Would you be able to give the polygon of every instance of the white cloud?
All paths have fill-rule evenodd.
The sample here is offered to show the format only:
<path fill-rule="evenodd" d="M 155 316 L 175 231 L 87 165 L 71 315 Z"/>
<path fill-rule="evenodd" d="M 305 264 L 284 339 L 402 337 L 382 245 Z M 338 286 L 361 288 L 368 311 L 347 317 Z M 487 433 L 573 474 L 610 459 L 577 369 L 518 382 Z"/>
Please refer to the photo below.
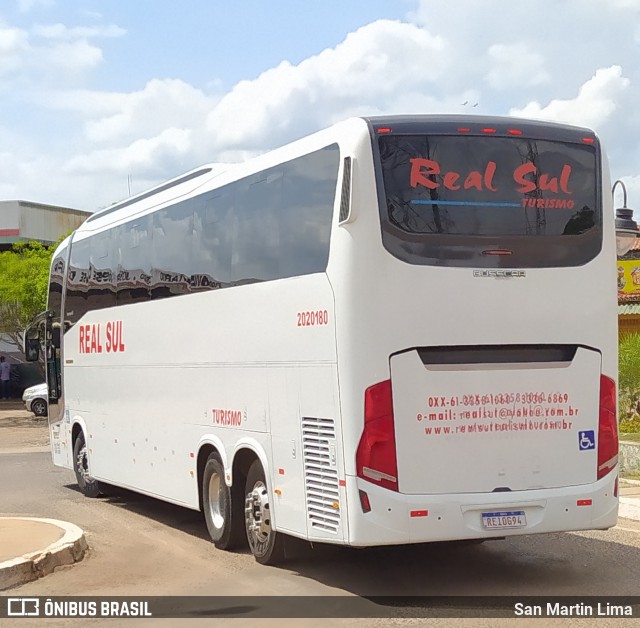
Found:
<path fill-rule="evenodd" d="M 46 63 L 52 67 L 70 73 L 77 73 L 92 69 L 100 64 L 103 60 L 103 55 L 101 49 L 84 40 L 69 42 L 62 42 L 54 46 L 46 48 L 39 48 L 34 50 L 34 59 L 40 63 L 46 59 Z"/>
<path fill-rule="evenodd" d="M 211 161 L 211 156 L 206 154 L 204 147 L 207 143 L 204 130 L 206 118 L 218 100 L 183 81 L 175 79 L 153 80 L 145 85 L 143 89 L 130 93 L 93 92 L 88 90 L 77 90 L 57 92 L 51 95 L 50 104 L 56 108 L 80 114 L 84 120 L 83 133 L 86 144 L 85 152 L 79 160 L 71 160 L 66 167 L 80 166 L 84 169 L 120 171 L 124 162 L 126 168 L 136 162 L 139 173 L 146 175 L 142 170 L 147 167 L 157 175 L 162 168 L 153 164 L 151 157 L 161 152 L 166 143 L 167 137 L 176 138 L 175 133 L 165 135 L 166 129 L 181 130 L 177 161 L 170 163 L 163 158 L 163 166 L 179 167 L 184 154 L 190 151 L 193 160 Z M 178 173 L 166 170 L 161 173 L 168 177 Z M 146 157 L 137 161 L 134 157 L 143 153 Z"/>
<path fill-rule="evenodd" d="M 16 28 L 0 27 L 0 55 L 14 54 L 20 52 L 26 48 L 28 37 L 26 31 Z"/>
<path fill-rule="evenodd" d="M 158 80 L 149 81 L 142 91 L 124 95 L 111 104 L 117 105 L 111 114 L 96 120 L 90 120 L 86 126 L 88 140 L 98 143 L 108 143 L 131 140 L 137 137 L 145 137 L 163 130 L 169 126 L 178 124 L 183 127 L 193 127 L 202 122 L 214 104 L 215 100 L 192 86 L 182 81 L 174 79 Z"/>
<path fill-rule="evenodd" d="M 0 23 L 0 76 L 14 71 L 21 67 L 23 56 L 28 49 L 28 36 L 25 31 L 17 28 L 4 27 Z"/>
<path fill-rule="evenodd" d="M 46 138 L 33 138 L 31 145 L 16 135 L 11 159 L 0 154 L 0 197 L 9 187 L 41 200 L 93 209 L 125 197 L 127 176 L 151 186 L 205 162 L 241 160 L 352 115 L 441 112 L 507 114 L 549 119 L 596 127 L 609 150 L 613 176 L 629 181 L 630 205 L 640 180 L 640 151 L 636 148 L 640 130 L 640 67 L 638 56 L 640 0 L 540 0 L 533 5 L 501 0 L 416 0 L 416 12 L 405 21 L 380 20 L 363 26 L 332 46 L 295 64 L 286 60 L 252 78 L 240 81 L 224 94 L 215 75 L 202 77 L 202 84 L 191 84 L 181 75 L 166 78 L 163 72 L 127 92 L 88 89 L 87 77 L 102 77 L 95 68 L 108 66 L 98 41 L 111 37 L 110 46 L 125 48 L 129 41 L 121 27 L 108 25 L 109 15 L 84 17 L 91 26 L 73 26 L 58 22 L 21 30 L 0 23 L 0 78 L 4 89 L 15 75 L 15 87 L 2 92 L 31 98 L 30 104 L 54 122 L 56 149 L 49 146 Z M 42 181 L 42 171 L 57 173 Z M 58 119 L 68 126 L 55 126 Z"/>
<path fill-rule="evenodd" d="M 185 154 L 191 147 L 191 131 L 187 129 L 168 128 L 155 137 L 147 139 L 138 139 L 125 148 L 102 149 L 93 152 L 89 155 L 77 155 L 70 159 L 64 164 L 63 169 L 66 173 L 88 174 L 104 173 L 106 171 L 124 174 L 135 172 L 141 172 L 147 175 L 151 173 L 162 176 L 165 169 L 162 165 L 162 161 L 169 160 L 171 164 L 175 164 L 176 159 Z"/>
<path fill-rule="evenodd" d="M 623 91 L 629 87 L 630 81 L 622 75 L 622 69 L 619 65 L 597 70 L 592 78 L 581 86 L 576 97 L 569 100 L 553 100 L 545 107 L 536 102 L 532 102 L 521 109 L 514 109 L 510 110 L 511 115 L 570 123 L 595 128 L 601 127 L 611 116 L 616 108 L 616 102 Z"/>
<path fill-rule="evenodd" d="M 32 28 L 31 32 L 36 36 L 47 39 L 67 40 L 88 39 L 102 37 L 112 38 L 119 37 L 126 35 L 126 30 L 115 25 L 111 25 L 92 27 L 75 27 L 71 28 L 61 23 L 54 24 L 37 25 Z"/>
<path fill-rule="evenodd" d="M 448 67 L 446 40 L 411 24 L 381 20 L 356 30 L 334 48 L 325 50 L 295 66 L 286 61 L 251 81 L 241 81 L 222 99 L 209 116 L 208 129 L 214 137 L 214 145 L 219 149 L 243 146 L 257 148 L 273 145 L 278 137 L 291 137 L 314 128 L 322 127 L 342 116 L 345 110 L 362 114 L 380 110 L 391 111 L 410 94 L 421 95 L 437 82 Z"/>
<path fill-rule="evenodd" d="M 622 9 L 630 9 L 636 11 L 640 11 L 640 0 L 609 0 L 612 5 L 617 8 Z"/>
<path fill-rule="evenodd" d="M 29 30 L 5 26 L 0 21 L 0 76 L 4 79 L 7 89 L 13 87 L 7 82 L 14 76 L 19 79 L 19 89 L 39 89 L 42 84 L 56 83 L 70 77 L 74 77 L 96 67 L 103 62 L 102 50 L 91 42 L 91 39 L 102 37 L 121 37 L 126 31 L 114 25 L 99 27 L 80 27 L 70 28 L 60 23 L 49 25 L 38 25 Z"/>
<path fill-rule="evenodd" d="M 494 65 L 485 77 L 491 86 L 500 90 L 512 90 L 519 87 L 529 87 L 544 83 L 550 80 L 550 76 L 544 67 L 544 59 L 542 55 L 524 43 L 518 43 L 509 45 L 499 44 L 492 45 L 488 50 L 488 55 Z"/>
<path fill-rule="evenodd" d="M 34 9 L 38 7 L 49 8 L 55 5 L 55 0 L 18 0 L 18 8 L 21 13 L 27 13 Z"/>
<path fill-rule="evenodd" d="M 627 191 L 627 206 L 635 210 L 634 212 L 636 220 L 640 220 L 640 174 L 630 176 L 623 176 L 619 177 L 623 182 Z M 623 207 L 623 196 L 621 192 L 616 191 L 615 203 L 615 207 Z"/>

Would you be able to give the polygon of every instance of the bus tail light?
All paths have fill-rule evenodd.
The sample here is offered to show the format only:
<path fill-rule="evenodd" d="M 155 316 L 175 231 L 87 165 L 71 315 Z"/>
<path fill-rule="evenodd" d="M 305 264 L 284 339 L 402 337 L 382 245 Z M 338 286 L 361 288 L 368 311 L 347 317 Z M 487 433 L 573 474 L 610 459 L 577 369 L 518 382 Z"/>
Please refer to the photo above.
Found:
<path fill-rule="evenodd" d="M 369 498 L 367 493 L 363 490 L 359 490 L 359 494 L 361 506 L 363 513 L 367 513 L 371 511 L 371 507 Z"/>
<path fill-rule="evenodd" d="M 616 386 L 614 381 L 601 374 L 600 385 L 600 394 L 599 413 L 597 459 L 597 479 L 601 479 L 611 471 L 617 463 L 618 459 L 618 438 L 617 423 L 616 400 Z"/>
<path fill-rule="evenodd" d="M 396 448 L 393 411 L 391 381 L 387 380 L 369 387 L 365 392 L 364 429 L 356 453 L 357 476 L 363 479 L 388 489 L 398 491 Z"/>

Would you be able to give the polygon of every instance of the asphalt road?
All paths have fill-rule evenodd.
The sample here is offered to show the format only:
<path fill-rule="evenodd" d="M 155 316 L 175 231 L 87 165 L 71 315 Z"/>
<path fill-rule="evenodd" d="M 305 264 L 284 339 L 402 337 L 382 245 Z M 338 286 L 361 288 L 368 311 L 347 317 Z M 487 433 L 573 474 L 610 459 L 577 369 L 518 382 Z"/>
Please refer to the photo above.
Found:
<path fill-rule="evenodd" d="M 91 500 L 78 493 L 73 472 L 54 467 L 45 444 L 47 440 L 46 421 L 39 421 L 18 408 L 0 411 L 0 515 L 38 516 L 69 521 L 84 529 L 91 551 L 81 563 L 56 570 L 53 574 L 10 591 L 13 596 L 105 596 L 234 595 L 253 596 L 462 596 L 611 596 L 640 595 L 640 523 L 623 520 L 611 531 L 519 537 L 477 545 L 437 544 L 360 550 L 330 546 L 311 547 L 299 541 L 291 543 L 291 558 L 280 568 L 259 566 L 250 554 L 217 551 L 209 541 L 200 513 L 115 488 L 107 497 Z M 436 620 L 397 619 L 400 623 L 449 625 L 497 626 L 515 620 L 440 619 Z M 331 625 L 389 625 L 389 620 L 331 620 Z M 251 625 L 301 625 L 300 620 L 254 620 Z M 92 620 L 92 625 L 120 626 L 119 620 Z M 237 625 L 238 619 L 216 619 L 216 626 Z M 305 626 L 326 626 L 327 619 L 302 621 Z M 71 620 L 47 620 L 47 627 L 66 626 Z M 622 620 L 599 619 L 599 626 L 621 625 Z M 243 617 L 244 608 L 238 607 L 238 617 Z M 165 620 L 165 625 L 175 625 L 175 620 Z M 21 619 L 21 626 L 33 625 Z M 572 619 L 574 626 L 584 620 Z"/>
<path fill-rule="evenodd" d="M 75 523 L 85 530 L 91 550 L 85 561 L 12 591 L 21 595 L 279 595 L 501 595 L 520 596 L 531 595 L 637 595 L 640 591 L 640 525 L 624 520 L 618 528 L 605 532 L 571 533 L 514 538 L 477 545 L 442 544 L 359 550 L 334 547 L 308 548 L 306 544 L 296 542 L 291 560 L 281 569 L 257 565 L 248 553 L 229 553 L 216 550 L 208 540 L 200 514 L 123 490 L 114 490 L 109 497 L 90 500 L 78 493 L 72 472 L 53 467 L 48 453 L 0 453 L 0 501 L 2 513 L 57 518 Z"/>

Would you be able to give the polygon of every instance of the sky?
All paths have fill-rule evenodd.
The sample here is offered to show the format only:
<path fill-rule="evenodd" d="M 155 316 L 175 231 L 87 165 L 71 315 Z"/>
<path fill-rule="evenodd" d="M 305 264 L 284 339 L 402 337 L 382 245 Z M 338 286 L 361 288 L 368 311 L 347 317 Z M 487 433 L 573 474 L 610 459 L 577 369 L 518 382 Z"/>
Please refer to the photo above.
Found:
<path fill-rule="evenodd" d="M 628 191 L 628 202 L 640 220 L 640 0 L 325 0 L 313 3 L 288 0 L 4 0 L 0 6 L 0 200 L 27 200 L 95 211 L 204 164 L 236 162 L 277 147 L 350 116 L 405 113 L 458 113 L 508 115 L 559 121 L 593 128 L 600 136 L 609 158 L 612 180 L 623 179 Z"/>

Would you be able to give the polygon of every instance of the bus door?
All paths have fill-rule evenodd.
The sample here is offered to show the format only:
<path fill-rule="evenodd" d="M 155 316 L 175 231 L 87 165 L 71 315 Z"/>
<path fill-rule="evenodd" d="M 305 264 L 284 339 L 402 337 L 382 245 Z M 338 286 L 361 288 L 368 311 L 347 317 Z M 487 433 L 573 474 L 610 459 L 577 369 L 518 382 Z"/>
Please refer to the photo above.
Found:
<path fill-rule="evenodd" d="M 37 317 L 30 327 L 25 332 L 25 360 L 34 362 L 39 361 L 44 362 L 48 392 L 48 418 L 53 460 L 54 464 L 66 466 L 71 465 L 70 454 L 70 442 L 69 423 L 64 421 L 63 405 L 61 404 L 62 390 L 61 351 L 61 333 L 59 321 L 54 321 L 53 312 L 45 311 Z"/>

